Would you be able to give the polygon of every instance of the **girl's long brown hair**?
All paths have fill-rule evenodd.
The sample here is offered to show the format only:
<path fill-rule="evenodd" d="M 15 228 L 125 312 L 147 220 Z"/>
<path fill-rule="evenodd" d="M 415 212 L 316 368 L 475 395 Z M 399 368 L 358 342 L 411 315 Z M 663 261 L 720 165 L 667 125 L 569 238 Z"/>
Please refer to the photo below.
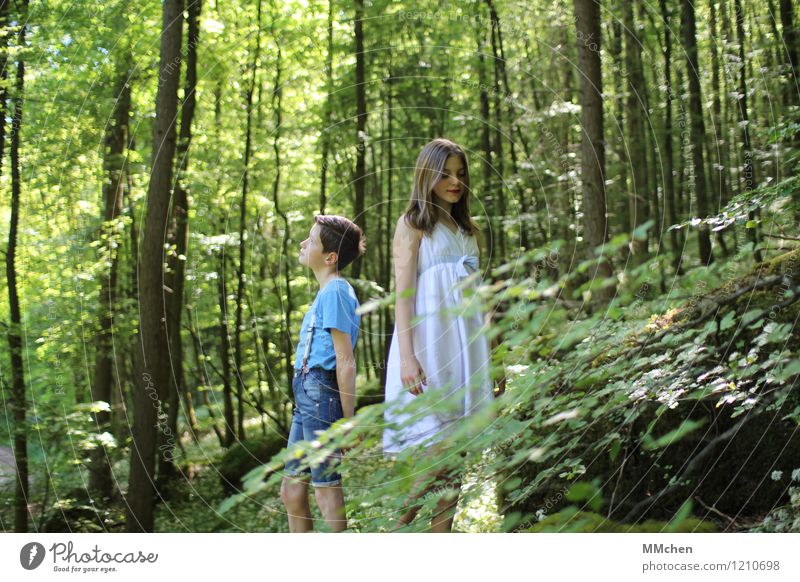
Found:
<path fill-rule="evenodd" d="M 417 158 L 414 179 L 410 199 L 405 210 L 404 216 L 407 224 L 430 235 L 439 219 L 440 208 L 433 202 L 433 187 L 442 176 L 448 156 L 459 156 L 464 167 L 465 175 L 462 181 L 464 192 L 459 201 L 452 206 L 451 214 L 461 230 L 470 235 L 477 235 L 480 229 L 470 215 L 469 209 L 470 177 L 468 163 L 464 150 L 457 144 L 445 138 L 436 138 L 425 145 Z"/>

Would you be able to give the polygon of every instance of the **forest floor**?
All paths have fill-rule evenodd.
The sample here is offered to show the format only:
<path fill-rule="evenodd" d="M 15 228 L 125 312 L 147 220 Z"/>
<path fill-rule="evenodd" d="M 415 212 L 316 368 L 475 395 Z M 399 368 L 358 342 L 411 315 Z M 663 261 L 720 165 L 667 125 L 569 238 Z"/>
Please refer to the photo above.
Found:
<path fill-rule="evenodd" d="M 216 468 L 222 453 L 212 433 L 198 443 L 187 443 L 187 452 L 192 461 L 190 478 L 181 480 L 167 502 L 159 505 L 156 511 L 156 532 L 288 532 L 288 524 L 284 507 L 279 497 L 279 485 L 268 487 L 239 503 L 221 515 L 216 509 L 225 498 L 219 474 Z M 498 514 L 493 480 L 482 477 L 472 471 L 467 471 L 462 488 L 462 497 L 455 516 L 453 531 L 468 533 L 495 532 L 500 530 L 502 516 Z M 383 527 L 376 524 L 386 522 L 385 510 L 378 500 L 367 500 L 357 498 L 363 487 L 357 484 L 370 483 L 370 476 L 377 468 L 375 463 L 382 463 L 382 455 L 365 452 L 364 456 L 343 467 L 343 473 L 346 477 L 345 486 L 349 531 L 360 532 L 384 531 Z M 316 531 L 326 529 L 312 493 L 309 498 Z M 348 482 L 353 485 L 348 493 Z"/>

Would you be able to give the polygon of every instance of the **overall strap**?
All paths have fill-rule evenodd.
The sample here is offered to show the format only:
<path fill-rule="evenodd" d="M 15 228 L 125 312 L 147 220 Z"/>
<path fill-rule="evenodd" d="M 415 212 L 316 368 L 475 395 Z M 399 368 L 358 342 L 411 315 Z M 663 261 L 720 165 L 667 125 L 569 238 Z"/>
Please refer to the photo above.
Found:
<path fill-rule="evenodd" d="M 308 365 L 308 361 L 310 353 L 311 342 L 313 337 L 313 333 L 315 324 L 316 314 L 316 299 L 311 308 L 311 316 L 309 328 L 307 334 L 305 350 L 302 363 L 302 369 L 303 373 L 308 373 L 309 370 Z"/>

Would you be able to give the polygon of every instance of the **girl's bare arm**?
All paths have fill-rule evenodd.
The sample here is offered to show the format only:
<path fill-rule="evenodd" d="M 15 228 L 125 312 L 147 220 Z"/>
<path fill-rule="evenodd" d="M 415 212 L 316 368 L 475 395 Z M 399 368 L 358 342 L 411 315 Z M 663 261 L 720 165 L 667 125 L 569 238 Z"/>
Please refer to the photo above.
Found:
<path fill-rule="evenodd" d="M 401 378 L 404 384 L 408 386 L 412 393 L 417 394 L 421 392 L 421 384 L 425 383 L 424 373 L 416 358 L 413 342 L 413 329 L 411 323 L 415 315 L 415 307 L 418 254 L 422 232 L 406 224 L 402 216 L 397 223 L 393 243 L 393 256 L 397 297 L 395 312 L 395 318 L 398 334 L 399 349 L 401 364 Z"/>

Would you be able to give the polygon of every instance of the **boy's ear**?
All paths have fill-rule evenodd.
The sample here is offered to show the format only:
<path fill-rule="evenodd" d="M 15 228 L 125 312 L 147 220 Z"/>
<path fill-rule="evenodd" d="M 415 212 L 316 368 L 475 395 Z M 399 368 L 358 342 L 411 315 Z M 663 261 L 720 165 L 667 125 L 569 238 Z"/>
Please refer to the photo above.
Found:
<path fill-rule="evenodd" d="M 330 266 L 336 265 L 338 262 L 338 255 L 339 254 L 334 251 L 330 251 L 332 252 L 327 253 L 326 260 L 326 264 Z"/>

